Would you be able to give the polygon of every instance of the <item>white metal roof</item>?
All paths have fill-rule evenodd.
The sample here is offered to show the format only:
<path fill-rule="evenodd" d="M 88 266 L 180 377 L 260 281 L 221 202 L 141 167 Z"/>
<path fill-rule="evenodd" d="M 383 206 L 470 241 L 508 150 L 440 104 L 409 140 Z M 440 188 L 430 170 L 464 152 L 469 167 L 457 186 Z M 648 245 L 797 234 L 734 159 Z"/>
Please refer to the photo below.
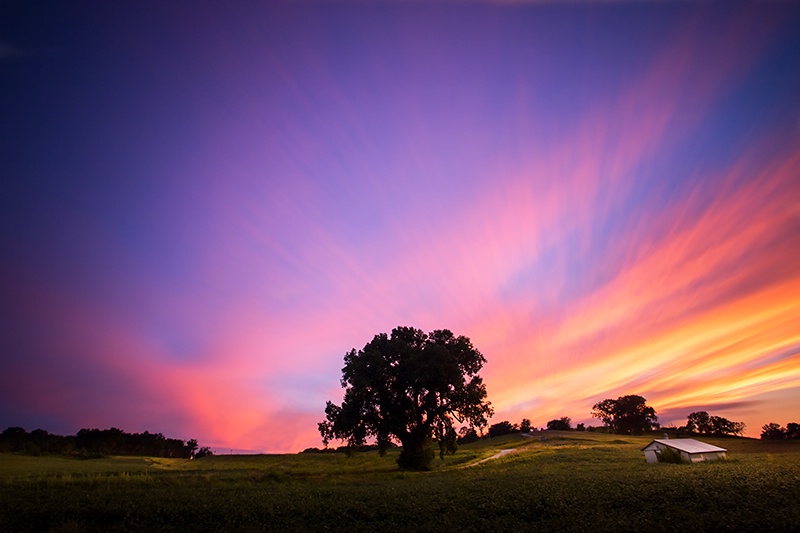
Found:
<path fill-rule="evenodd" d="M 654 443 L 658 443 L 690 454 L 697 453 L 722 452 L 727 452 L 726 449 L 692 439 L 686 438 L 684 439 L 656 439 L 646 446 L 644 449 L 646 449 Z"/>

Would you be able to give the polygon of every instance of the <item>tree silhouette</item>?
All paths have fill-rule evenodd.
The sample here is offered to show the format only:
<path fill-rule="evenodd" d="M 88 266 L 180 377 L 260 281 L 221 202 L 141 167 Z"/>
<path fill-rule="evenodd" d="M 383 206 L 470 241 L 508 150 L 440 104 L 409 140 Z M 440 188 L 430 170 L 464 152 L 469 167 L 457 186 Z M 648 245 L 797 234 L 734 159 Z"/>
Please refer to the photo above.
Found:
<path fill-rule="evenodd" d="M 100 457 L 110 455 L 130 455 L 191 458 L 199 445 L 195 439 L 187 441 L 166 437 L 160 433 L 153 434 L 148 432 L 130 434 L 113 427 L 105 430 L 82 428 L 75 436 L 62 436 L 49 433 L 41 428 L 28 433 L 23 428 L 9 427 L 0 434 L 0 451 L 24 452 L 35 455 L 48 454 L 77 454 L 84 457 Z"/>
<path fill-rule="evenodd" d="M 646 404 L 646 399 L 637 395 L 627 395 L 615 399 L 606 399 L 593 405 L 592 417 L 600 419 L 617 434 L 639 434 L 659 427 L 655 410 Z"/>
<path fill-rule="evenodd" d="M 478 373 L 486 360 L 466 336 L 455 336 L 450 330 L 437 330 L 428 334 L 411 327 L 396 327 L 390 335 L 383 333 L 377 335 L 358 352 L 354 349 L 345 355 L 341 383 L 346 390 L 342 404 L 338 405 L 328 401 L 325 408 L 326 420 L 317 425 L 326 446 L 331 439 L 345 440 L 350 447 L 362 446 L 368 438 L 375 437 L 379 451 L 383 454 L 395 438 L 402 444 L 402 450 L 398 462 L 402 469 L 427 469 L 433 457 L 432 437 L 438 441 L 441 456 L 455 451 L 457 437 L 453 421 L 465 422 L 471 427 L 484 427 L 493 411 L 486 399 L 486 388 Z"/>
<path fill-rule="evenodd" d="M 778 440 L 786 438 L 787 433 L 785 428 L 781 427 L 778 423 L 769 423 L 762 426 L 762 432 L 760 436 L 761 439 L 770 440 Z"/>
<path fill-rule="evenodd" d="M 488 434 L 490 438 L 514 433 L 518 431 L 517 426 L 508 421 L 501 421 L 501 422 L 494 424 L 489 427 Z"/>
<path fill-rule="evenodd" d="M 563 417 L 559 419 L 555 419 L 548 421 L 546 426 L 548 430 L 571 430 L 571 417 Z"/>
<path fill-rule="evenodd" d="M 785 428 L 776 423 L 772 422 L 773 423 L 765 424 L 762 428 L 761 439 L 767 439 L 771 440 L 782 439 L 792 439 L 790 440 L 800 439 L 800 424 L 793 422 L 789 422 Z"/>
<path fill-rule="evenodd" d="M 745 429 L 745 424 L 741 422 L 735 422 L 723 417 L 710 415 L 704 411 L 690 413 L 687 418 L 686 430 L 690 432 L 709 435 L 741 435 Z"/>
<path fill-rule="evenodd" d="M 459 430 L 459 434 L 457 440 L 457 444 L 466 444 L 478 441 L 480 437 L 477 433 L 474 428 L 470 427 L 463 427 Z"/>
<path fill-rule="evenodd" d="M 706 434 L 710 433 L 712 428 L 710 416 L 706 411 L 692 412 L 688 415 L 687 420 L 686 429 L 690 432 L 695 433 Z"/>
<path fill-rule="evenodd" d="M 193 458 L 198 459 L 206 457 L 209 457 L 214 455 L 213 451 L 208 447 L 201 447 L 193 456 Z"/>

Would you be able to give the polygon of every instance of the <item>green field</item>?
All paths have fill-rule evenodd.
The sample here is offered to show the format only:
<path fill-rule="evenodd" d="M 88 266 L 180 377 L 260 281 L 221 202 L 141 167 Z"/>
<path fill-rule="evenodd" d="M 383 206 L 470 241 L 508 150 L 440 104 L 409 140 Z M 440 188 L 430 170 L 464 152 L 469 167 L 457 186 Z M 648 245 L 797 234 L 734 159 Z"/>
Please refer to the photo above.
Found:
<path fill-rule="evenodd" d="M 730 449 L 728 461 L 697 465 L 647 464 L 640 450 L 651 438 L 575 432 L 549 432 L 546 442 L 514 435 L 462 446 L 456 455 L 436 460 L 433 472 L 398 472 L 393 453 L 381 458 L 373 451 L 348 458 L 342 454 L 315 454 L 208 457 L 200 460 L 119 457 L 87 460 L 0 454 L 0 531 L 532 531 L 541 530 L 564 531 L 795 531 L 800 530 L 800 441 L 765 442 L 739 438 L 701 439 Z M 503 448 L 516 448 L 518 452 L 469 468 L 462 468 Z"/>

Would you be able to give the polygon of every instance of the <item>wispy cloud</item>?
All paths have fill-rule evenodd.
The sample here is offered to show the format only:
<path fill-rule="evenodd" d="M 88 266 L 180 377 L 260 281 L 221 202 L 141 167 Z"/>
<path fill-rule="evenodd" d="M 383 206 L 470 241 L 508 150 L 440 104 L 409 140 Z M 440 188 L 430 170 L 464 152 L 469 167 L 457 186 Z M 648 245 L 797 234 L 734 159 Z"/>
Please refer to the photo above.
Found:
<path fill-rule="evenodd" d="M 421 15 L 389 10 L 381 25 L 358 13 L 308 20 L 290 9 L 265 19 L 270 31 L 236 14 L 189 16 L 179 42 L 165 55 L 156 43 L 113 43 L 113 65 L 71 56 L 71 67 L 46 72 L 53 82 L 43 88 L 35 75 L 28 96 L 52 86 L 74 88 L 38 103 L 35 110 L 55 137 L 29 135 L 41 156 L 18 168 L 72 184 L 41 203 L 42 191 L 30 189 L 31 214 L 13 220 L 24 246 L 10 246 L 0 283 L 3 299 L 14 303 L 11 319 L 2 321 L 5 357 L 0 362 L 0 403 L 32 420 L 61 420 L 55 431 L 116 425 L 128 431 L 161 431 L 222 448 L 291 452 L 319 444 L 316 426 L 327 399 L 338 400 L 342 355 L 397 325 L 449 329 L 468 336 L 489 359 L 483 373 L 499 419 L 531 418 L 537 425 L 559 415 L 586 421 L 593 402 L 623 394 L 642 394 L 670 420 L 698 407 L 742 419 L 756 432 L 769 406 L 784 405 L 800 391 L 800 279 L 797 111 L 777 109 L 789 98 L 782 81 L 796 72 L 782 48 L 791 25 L 779 11 L 714 6 L 638 12 L 635 25 L 615 10 L 592 9 L 562 20 L 557 10 L 466 9 L 454 20 L 438 8 Z M 178 59 L 186 80 L 166 67 Z"/>

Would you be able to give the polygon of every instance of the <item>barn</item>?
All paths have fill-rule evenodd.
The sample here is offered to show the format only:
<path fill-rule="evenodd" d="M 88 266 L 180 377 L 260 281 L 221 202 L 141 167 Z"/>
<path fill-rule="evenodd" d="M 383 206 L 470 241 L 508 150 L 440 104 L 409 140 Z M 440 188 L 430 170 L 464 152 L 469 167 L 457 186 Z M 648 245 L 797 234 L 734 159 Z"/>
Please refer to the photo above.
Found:
<path fill-rule="evenodd" d="M 692 439 L 656 439 L 643 448 L 642 450 L 648 463 L 658 462 L 658 458 L 662 450 L 669 449 L 679 452 L 684 462 L 694 463 L 698 462 L 725 459 L 727 450 L 723 448 Z"/>

